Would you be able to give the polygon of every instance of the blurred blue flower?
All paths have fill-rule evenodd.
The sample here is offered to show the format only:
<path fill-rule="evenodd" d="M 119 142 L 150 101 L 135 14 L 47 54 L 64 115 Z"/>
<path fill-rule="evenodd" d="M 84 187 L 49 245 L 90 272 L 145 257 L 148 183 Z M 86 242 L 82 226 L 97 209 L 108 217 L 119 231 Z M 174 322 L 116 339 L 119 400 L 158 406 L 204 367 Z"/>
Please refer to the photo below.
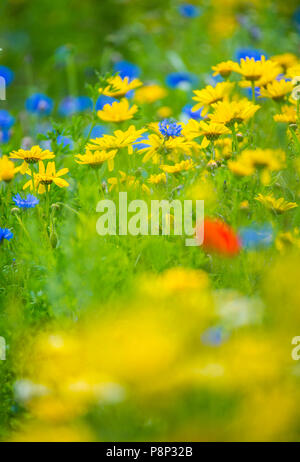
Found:
<path fill-rule="evenodd" d="M 59 135 L 56 140 L 58 145 L 63 147 L 63 148 L 68 146 L 70 150 L 71 149 L 72 149 L 74 145 L 74 143 L 72 139 L 67 137 L 63 135 Z"/>
<path fill-rule="evenodd" d="M 104 95 L 100 95 L 97 100 L 95 105 L 95 109 L 96 111 L 100 110 L 104 109 L 103 108 L 106 104 L 110 104 L 110 105 L 114 102 L 118 102 L 118 99 L 108 96 Z"/>
<path fill-rule="evenodd" d="M 65 63 L 71 52 L 71 48 L 66 45 L 62 45 L 56 49 L 54 53 L 54 57 L 57 63 L 62 64 L 60 63 Z"/>
<path fill-rule="evenodd" d="M 91 129 L 91 125 L 90 125 L 86 127 L 84 131 L 84 135 L 87 136 L 89 135 L 90 139 L 93 139 L 102 137 L 103 135 L 108 133 L 108 131 L 106 127 L 102 125 L 97 125 L 92 128 L 92 131 Z"/>
<path fill-rule="evenodd" d="M 0 77 L 3 77 L 5 81 L 7 86 L 9 86 L 12 82 L 14 79 L 14 73 L 10 68 L 6 66 L 0 65 Z"/>
<path fill-rule="evenodd" d="M 224 341 L 226 341 L 229 336 L 227 332 L 225 331 L 223 327 L 219 326 L 218 326 L 207 329 L 202 335 L 201 338 L 202 343 L 206 345 L 213 346 L 217 346 L 221 345 Z"/>
<path fill-rule="evenodd" d="M 175 122 L 172 122 L 167 119 L 166 119 L 164 120 L 158 124 L 160 133 L 165 137 L 167 138 L 171 137 L 173 138 L 181 136 L 182 128 L 183 127 Z"/>
<path fill-rule="evenodd" d="M 39 201 L 34 195 L 28 194 L 23 199 L 20 194 L 21 193 L 17 193 L 12 199 L 15 203 L 16 206 L 23 209 L 26 208 L 34 208 L 39 202 Z"/>
<path fill-rule="evenodd" d="M 132 79 L 136 78 L 140 76 L 141 72 L 140 68 L 136 65 L 127 61 L 120 61 L 114 64 L 114 71 L 119 73 L 119 74 L 122 78 L 127 77 L 130 79 Z"/>
<path fill-rule="evenodd" d="M 53 103 L 52 99 L 45 95 L 43 94 L 38 93 L 31 95 L 26 101 L 25 106 L 27 110 L 28 111 L 35 114 L 42 115 L 48 115 L 52 112 L 53 108 Z"/>
<path fill-rule="evenodd" d="M 189 88 L 194 85 L 198 82 L 198 78 L 194 74 L 187 72 L 174 72 L 169 74 L 168 74 L 166 78 L 166 84 L 171 88 L 177 88 L 185 90 L 191 89 Z"/>
<path fill-rule="evenodd" d="M 193 4 L 183 3 L 178 8 L 179 12 L 183 17 L 190 18 L 194 18 L 200 15 L 201 12 L 199 8 Z"/>
<path fill-rule="evenodd" d="M 260 57 L 263 56 L 267 57 L 266 53 L 261 50 L 254 49 L 248 48 L 241 48 L 237 50 L 235 54 L 235 60 L 239 62 L 241 59 L 245 59 L 246 57 L 253 58 L 256 60 L 254 61 L 258 61 L 262 58 Z"/>
<path fill-rule="evenodd" d="M 83 96 L 76 97 L 68 96 L 61 101 L 58 111 L 60 115 L 65 116 L 69 116 L 74 114 L 78 112 L 82 112 L 86 110 L 92 110 L 93 108 L 93 103 L 91 99 L 89 97 Z"/>
<path fill-rule="evenodd" d="M 241 239 L 243 248 L 252 249 L 258 247 L 269 247 L 272 243 L 274 238 L 274 234 L 272 226 L 267 223 L 261 226 L 247 227 L 239 228 L 238 232 Z"/>
<path fill-rule="evenodd" d="M 11 130 L 10 130 L 15 121 L 14 117 L 7 111 L 5 110 L 0 110 L 0 142 L 5 143 L 9 141 L 11 134 Z"/>
<path fill-rule="evenodd" d="M 9 229 L 5 228 L 0 228 L 0 244 L 4 239 L 9 240 L 13 238 L 13 234 L 12 233 Z"/>
<path fill-rule="evenodd" d="M 192 107 L 193 109 L 194 104 L 187 104 L 183 107 L 182 112 L 182 114 L 186 115 L 189 119 L 193 119 L 198 120 L 202 119 L 201 113 L 203 108 L 201 108 L 198 110 L 194 112 L 192 112 Z"/>

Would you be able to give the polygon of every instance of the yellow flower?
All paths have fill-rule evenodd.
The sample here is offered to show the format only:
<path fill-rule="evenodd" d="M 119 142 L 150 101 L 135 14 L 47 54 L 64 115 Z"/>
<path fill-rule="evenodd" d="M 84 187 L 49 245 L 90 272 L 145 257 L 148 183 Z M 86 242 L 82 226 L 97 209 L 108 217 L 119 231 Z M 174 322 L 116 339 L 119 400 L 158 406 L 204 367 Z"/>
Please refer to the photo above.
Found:
<path fill-rule="evenodd" d="M 293 86 L 291 82 L 283 79 L 279 81 L 276 80 L 266 86 L 266 88 L 261 88 L 260 93 L 260 97 L 263 97 L 270 98 L 276 101 L 280 101 L 281 100 L 288 94 L 293 90 Z"/>
<path fill-rule="evenodd" d="M 101 120 L 111 122 L 121 122 L 132 119 L 134 115 L 138 110 L 138 107 L 134 104 L 130 109 L 128 99 L 124 98 L 119 102 L 113 102 L 112 105 L 108 104 L 105 105 L 102 110 L 97 111 L 97 115 Z"/>
<path fill-rule="evenodd" d="M 134 98 L 137 102 L 141 104 L 146 103 L 150 104 L 165 97 L 167 95 L 167 91 L 162 87 L 158 85 L 154 84 L 153 85 L 149 85 L 145 86 L 142 88 L 138 89 L 135 93 Z"/>
<path fill-rule="evenodd" d="M 157 110 L 157 114 L 159 118 L 164 119 L 169 118 L 172 114 L 172 109 L 168 106 L 162 106 Z"/>
<path fill-rule="evenodd" d="M 148 180 L 149 183 L 152 184 L 166 183 L 166 177 L 165 173 L 162 173 L 158 174 L 154 174 L 150 175 L 149 179 Z"/>
<path fill-rule="evenodd" d="M 273 116 L 275 122 L 282 122 L 290 124 L 291 123 L 296 123 L 297 119 L 297 115 L 295 107 L 286 105 L 283 105 L 281 109 L 281 113 Z"/>
<path fill-rule="evenodd" d="M 143 162 L 147 161 L 151 158 L 153 158 L 154 163 L 158 163 L 161 157 L 164 156 L 183 154 L 191 155 L 192 151 L 193 151 L 200 147 L 197 143 L 187 140 L 183 137 L 178 137 L 166 139 L 162 136 L 157 134 L 150 134 L 146 142 L 149 147 L 142 148 L 139 152 L 144 155 Z M 146 140 L 141 140 L 143 141 L 136 142 L 136 144 L 144 144 Z"/>
<path fill-rule="evenodd" d="M 259 195 L 254 199 L 261 203 L 267 208 L 280 214 L 299 206 L 294 202 L 288 202 L 283 199 L 285 198 L 281 198 L 277 199 L 272 195 L 267 195 L 265 196 L 261 194 L 257 194 Z"/>
<path fill-rule="evenodd" d="M 222 101 L 228 96 L 234 85 L 233 83 L 227 82 L 221 82 L 214 87 L 210 86 L 210 85 L 201 90 L 194 90 L 195 95 L 192 99 L 198 102 L 192 109 L 193 113 L 202 107 L 203 107 L 202 113 L 203 117 L 208 111 L 211 105 L 219 101 Z"/>
<path fill-rule="evenodd" d="M 147 130 L 143 129 L 137 130 L 135 126 L 131 125 L 126 131 L 116 130 L 113 135 L 103 135 L 102 137 L 90 140 L 87 146 L 88 151 L 101 150 L 108 150 L 115 149 L 128 148 L 128 153 L 131 154 L 133 153 L 132 143 L 143 134 Z"/>
<path fill-rule="evenodd" d="M 216 65 L 217 66 L 212 66 L 212 70 L 216 71 L 214 72 L 213 76 L 220 75 L 224 78 L 228 78 L 232 71 L 233 71 L 237 68 L 238 64 L 230 60 L 228 61 L 222 62 Z"/>
<path fill-rule="evenodd" d="M 128 92 L 142 86 L 142 82 L 137 79 L 130 80 L 127 76 L 123 79 L 118 75 L 110 77 L 107 81 L 108 85 L 104 88 L 99 88 L 99 93 L 108 96 L 118 98 L 124 97 Z"/>
<path fill-rule="evenodd" d="M 245 176 L 249 176 L 253 174 L 255 170 L 254 170 L 253 166 L 246 164 L 239 160 L 235 161 L 228 161 L 228 164 L 227 164 L 230 171 L 235 175 L 241 177 Z"/>
<path fill-rule="evenodd" d="M 179 163 L 177 163 L 174 165 L 161 165 L 160 168 L 166 173 L 177 173 L 182 171 L 186 171 L 190 170 L 194 168 L 194 164 L 191 158 L 187 160 L 184 160 Z"/>
<path fill-rule="evenodd" d="M 275 242 L 275 246 L 278 251 L 282 253 L 290 249 L 294 246 L 298 248 L 300 248 L 300 242 L 299 231 L 296 227 L 292 232 L 282 232 L 277 235 Z"/>
<path fill-rule="evenodd" d="M 244 60 L 243 57 L 240 61 L 240 65 L 236 67 L 235 71 L 243 76 L 245 80 L 252 82 L 256 82 L 263 78 L 266 74 L 266 76 L 273 71 L 277 72 L 276 77 L 280 72 L 280 67 L 275 63 L 271 61 L 266 61 L 266 59 L 263 55 L 261 58 L 262 59 L 257 61 L 253 58 L 246 57 Z"/>
<path fill-rule="evenodd" d="M 259 149 L 253 150 L 249 149 L 244 151 L 235 162 L 228 162 L 228 166 L 231 171 L 235 174 L 241 176 L 245 176 L 253 174 L 255 170 L 261 171 L 261 180 L 263 184 L 268 184 L 270 180 L 270 173 L 273 171 L 277 171 L 284 167 L 285 156 L 284 152 L 280 150 L 264 149 Z"/>
<path fill-rule="evenodd" d="M 287 69 L 297 64 L 298 60 L 297 56 L 295 54 L 291 53 L 285 53 L 277 55 L 271 57 L 272 62 L 273 61 L 282 67 L 282 71 L 285 73 Z"/>
<path fill-rule="evenodd" d="M 294 78 L 300 76 L 300 63 L 299 63 L 292 66 L 288 69 L 286 74 L 288 78 L 289 77 Z"/>
<path fill-rule="evenodd" d="M 5 154 L 0 160 L 0 181 L 3 181 L 8 182 L 12 180 L 14 176 L 20 169 L 20 167 L 16 168 L 14 162 L 10 161 L 8 157 Z"/>
<path fill-rule="evenodd" d="M 112 150 L 108 151 L 102 150 L 103 151 L 97 150 L 92 153 L 87 147 L 85 154 L 83 155 L 78 154 L 78 155 L 74 156 L 80 160 L 74 160 L 79 164 L 84 165 L 88 165 L 93 168 L 97 168 L 101 167 L 104 162 L 107 161 L 108 165 L 109 171 L 112 171 L 114 167 L 114 158 L 117 152 L 117 150 Z"/>
<path fill-rule="evenodd" d="M 224 124 L 229 127 L 236 123 L 241 123 L 246 121 L 250 119 L 256 112 L 259 108 L 261 107 L 250 102 L 246 99 L 239 101 L 231 101 L 233 102 L 224 101 L 217 103 L 213 105 L 214 113 L 209 115 L 210 120 L 215 123 L 219 123 Z"/>
<path fill-rule="evenodd" d="M 13 159 L 20 159 L 24 160 L 23 164 L 21 166 L 20 171 L 23 175 L 27 172 L 28 166 L 29 164 L 33 164 L 43 160 L 53 159 L 55 157 L 54 153 L 48 150 L 43 150 L 37 145 L 33 146 L 30 150 L 26 150 L 20 149 L 17 151 L 12 151 L 10 154 L 10 158 Z"/>
<path fill-rule="evenodd" d="M 208 140 L 213 141 L 218 139 L 221 135 L 228 134 L 230 133 L 229 129 L 223 124 L 219 123 L 209 122 L 209 123 L 202 121 L 199 124 L 200 133 L 205 136 Z"/>
<path fill-rule="evenodd" d="M 56 172 L 55 162 L 48 162 L 46 170 L 42 160 L 39 163 L 39 173 L 34 173 L 34 182 L 35 188 L 40 195 L 46 192 L 46 186 L 48 191 L 52 182 L 61 188 L 70 186 L 68 182 L 60 177 L 68 173 L 69 169 L 68 168 L 64 168 Z M 32 188 L 32 180 L 29 180 L 23 187 L 24 190 L 28 187 Z M 28 169 L 26 173 L 32 177 L 32 172 Z"/>
<path fill-rule="evenodd" d="M 119 177 L 112 177 L 107 180 L 110 185 L 109 189 L 110 193 L 117 185 L 121 185 L 122 183 L 124 185 L 126 189 L 133 189 L 135 190 L 140 188 L 142 191 L 148 194 L 151 194 L 151 192 L 147 185 L 146 185 L 142 183 L 134 176 L 127 175 L 124 171 L 119 171 Z"/>

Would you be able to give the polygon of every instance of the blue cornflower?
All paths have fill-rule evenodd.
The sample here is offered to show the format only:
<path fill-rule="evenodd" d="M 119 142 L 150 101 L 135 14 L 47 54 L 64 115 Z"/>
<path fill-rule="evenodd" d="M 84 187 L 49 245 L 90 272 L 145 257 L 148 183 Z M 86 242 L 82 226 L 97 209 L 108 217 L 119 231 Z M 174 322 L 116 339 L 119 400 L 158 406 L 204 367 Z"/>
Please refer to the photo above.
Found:
<path fill-rule="evenodd" d="M 65 98 L 61 101 L 61 102 L 58 110 L 60 115 L 65 116 L 69 116 L 74 114 L 78 112 L 82 112 L 88 110 L 92 110 L 93 108 L 93 103 L 91 99 L 89 97 L 83 96 L 75 97 L 69 96 Z"/>
<path fill-rule="evenodd" d="M 14 79 L 14 73 L 11 69 L 6 66 L 0 65 L 0 77 L 3 77 L 7 86 L 11 84 Z"/>
<path fill-rule="evenodd" d="M 9 229 L 5 228 L 0 228 L 0 242 L 1 244 L 4 239 L 9 240 L 13 238 L 13 234 L 12 233 Z"/>
<path fill-rule="evenodd" d="M 198 82 L 198 78 L 194 74 L 187 72 L 175 72 L 168 74 L 166 78 L 166 84 L 171 88 L 176 88 L 184 90 L 187 90 Z"/>
<path fill-rule="evenodd" d="M 39 201 L 34 195 L 28 194 L 23 199 L 20 194 L 21 193 L 17 193 L 12 199 L 15 203 L 16 206 L 23 209 L 28 208 L 34 208 L 39 202 Z"/>
<path fill-rule="evenodd" d="M 249 227 L 239 228 L 239 235 L 241 239 L 243 248 L 251 249 L 259 247 L 267 247 L 271 245 L 274 239 L 274 234 L 272 226 L 269 224 L 265 224 L 261 226 Z"/>
<path fill-rule="evenodd" d="M 0 142 L 5 143 L 9 141 L 11 135 L 11 131 L 10 130 L 15 121 L 15 120 L 8 111 L 4 110 L 0 110 Z"/>
<path fill-rule="evenodd" d="M 103 135 L 108 133 L 107 127 L 106 127 L 102 125 L 97 125 L 92 128 L 92 131 L 91 128 L 91 124 L 85 128 L 84 133 L 85 136 L 89 136 L 90 139 L 93 139 L 102 137 Z"/>
<path fill-rule="evenodd" d="M 68 146 L 70 150 L 71 149 L 74 147 L 74 143 L 72 139 L 63 135 L 59 135 L 56 140 L 58 145 L 60 145 L 64 148 Z"/>
<path fill-rule="evenodd" d="M 176 122 L 172 122 L 166 119 L 159 123 L 159 130 L 162 135 L 167 138 L 171 137 L 173 138 L 181 136 L 182 126 L 180 125 Z"/>
<path fill-rule="evenodd" d="M 114 64 L 114 71 L 119 73 L 119 74 L 123 80 L 126 76 L 130 79 L 132 79 L 136 78 L 140 76 L 141 72 L 140 68 L 138 66 L 127 61 L 120 61 Z"/>
<path fill-rule="evenodd" d="M 203 108 L 201 108 L 193 113 L 192 109 L 194 105 L 195 104 L 187 104 L 183 107 L 182 112 L 182 114 L 188 117 L 188 119 L 192 119 L 199 120 L 203 118 L 201 115 Z"/>
<path fill-rule="evenodd" d="M 241 48 L 237 50 L 235 54 L 235 60 L 239 61 L 238 62 L 242 59 L 243 59 L 247 58 L 245 57 L 254 58 L 255 61 L 260 61 L 262 56 L 265 56 L 267 59 L 267 54 L 264 52 L 260 50 L 248 48 Z"/>
<path fill-rule="evenodd" d="M 193 4 L 183 3 L 178 8 L 179 12 L 183 17 L 188 18 L 194 18 L 200 15 L 201 12 L 199 8 Z"/>
<path fill-rule="evenodd" d="M 95 110 L 98 111 L 98 110 L 102 110 L 105 105 L 108 104 L 112 105 L 113 102 L 118 102 L 119 100 L 115 98 L 108 96 L 104 95 L 100 95 L 97 100 L 95 106 Z"/>
<path fill-rule="evenodd" d="M 25 106 L 27 110 L 28 111 L 35 114 L 42 115 L 50 115 L 53 109 L 53 102 L 51 98 L 43 94 L 37 93 L 35 93 L 30 96 L 26 101 Z"/>

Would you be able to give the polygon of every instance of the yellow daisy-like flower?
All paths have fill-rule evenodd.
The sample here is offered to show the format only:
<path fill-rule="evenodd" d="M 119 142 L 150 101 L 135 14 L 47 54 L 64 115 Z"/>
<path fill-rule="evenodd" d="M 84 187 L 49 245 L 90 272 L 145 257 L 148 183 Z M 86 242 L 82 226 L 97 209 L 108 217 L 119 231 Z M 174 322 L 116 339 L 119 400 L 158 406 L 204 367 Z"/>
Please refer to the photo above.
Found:
<path fill-rule="evenodd" d="M 28 165 L 37 163 L 39 161 L 52 159 L 55 157 L 54 153 L 48 150 L 42 150 L 38 145 L 34 145 L 30 150 L 19 149 L 18 151 L 13 151 L 9 154 L 11 159 L 21 159 L 24 161 L 20 169 L 20 173 L 25 174 L 28 169 Z"/>
<path fill-rule="evenodd" d="M 133 148 L 132 144 L 147 130 L 144 129 L 137 130 L 135 126 L 131 125 L 126 131 L 116 130 L 113 135 L 103 135 L 102 137 L 90 140 L 87 146 L 88 151 L 103 150 L 110 150 L 115 149 L 128 148 L 128 154 L 133 154 Z"/>
<path fill-rule="evenodd" d="M 263 184 L 268 184 L 270 180 L 270 173 L 273 171 L 278 171 L 284 167 L 285 159 L 285 154 L 282 150 L 262 149 L 250 150 L 252 149 L 248 149 L 243 151 L 239 157 L 235 162 L 228 162 L 228 166 L 231 171 L 237 175 L 243 176 L 250 175 L 256 170 L 261 171 L 261 180 Z"/>
<path fill-rule="evenodd" d="M 97 111 L 97 115 L 101 120 L 109 122 L 121 122 L 132 119 L 134 115 L 138 110 L 138 107 L 134 104 L 130 109 L 128 100 L 125 98 L 118 102 L 113 102 L 112 105 L 108 104 L 105 105 L 102 110 Z"/>
<path fill-rule="evenodd" d="M 237 68 L 238 64 L 230 60 L 228 61 L 222 62 L 216 65 L 217 66 L 212 66 L 212 69 L 214 72 L 213 76 L 219 75 L 223 77 L 224 78 L 228 78 L 232 71 L 233 71 Z"/>
<path fill-rule="evenodd" d="M 148 180 L 149 183 L 152 184 L 166 183 L 166 177 L 165 173 L 162 173 L 158 174 L 154 174 L 150 175 L 149 179 Z"/>
<path fill-rule="evenodd" d="M 275 101 L 280 101 L 287 95 L 292 92 L 293 88 L 292 82 L 283 79 L 279 81 L 276 80 L 266 86 L 266 88 L 261 88 L 260 91 L 260 97 L 264 97 L 273 99 Z"/>
<path fill-rule="evenodd" d="M 211 105 L 219 101 L 223 101 L 228 96 L 234 85 L 233 83 L 227 82 L 222 82 L 213 87 L 210 85 L 206 86 L 203 90 L 194 90 L 195 95 L 192 99 L 198 102 L 192 109 L 193 113 L 202 107 L 203 107 L 202 113 L 203 117 L 209 110 Z"/>
<path fill-rule="evenodd" d="M 136 101 L 141 104 L 145 103 L 150 104 L 158 100 L 163 99 L 167 94 L 167 90 L 162 87 L 156 84 L 152 84 L 154 85 L 147 85 L 142 88 L 138 89 L 135 93 L 134 97 L 135 101 Z"/>
<path fill-rule="evenodd" d="M 288 202 L 283 198 L 276 199 L 273 195 L 267 195 L 265 196 L 261 194 L 257 194 L 259 195 L 254 199 L 261 203 L 267 208 L 281 214 L 287 211 L 295 208 L 298 207 L 297 203 L 293 202 Z"/>
<path fill-rule="evenodd" d="M 46 192 L 46 187 L 48 192 L 52 183 L 53 183 L 61 188 L 64 187 L 68 187 L 69 183 L 65 180 L 60 177 L 63 176 L 69 172 L 69 168 L 64 168 L 56 172 L 55 162 L 48 162 L 46 169 L 43 162 L 39 160 L 39 172 L 34 174 L 34 182 L 35 188 L 40 195 Z M 32 180 L 29 180 L 23 187 L 23 189 L 29 188 L 32 189 Z M 28 169 L 26 173 L 32 177 L 32 172 Z"/>
<path fill-rule="evenodd" d="M 10 182 L 14 177 L 15 174 L 19 171 L 20 171 L 20 167 L 16 168 L 14 162 L 10 161 L 8 157 L 8 156 L 4 155 L 4 156 L 0 158 L 0 181 Z"/>
<path fill-rule="evenodd" d="M 197 151 L 200 147 L 197 143 L 187 140 L 183 137 L 178 137 L 166 139 L 162 136 L 157 134 L 150 134 L 148 139 L 136 142 L 137 145 L 146 143 L 150 147 L 146 147 L 139 150 L 140 154 L 145 154 L 143 160 L 145 162 L 152 158 L 154 163 L 158 163 L 161 157 L 164 157 L 172 155 L 179 155 L 184 154 L 191 155 L 193 151 Z"/>
<path fill-rule="evenodd" d="M 179 163 L 177 163 L 174 165 L 161 165 L 160 168 L 166 173 L 177 173 L 182 171 L 186 171 L 190 170 L 194 168 L 194 164 L 192 159 L 187 159 L 189 160 L 184 160 Z"/>
<path fill-rule="evenodd" d="M 120 98 L 124 97 L 130 90 L 133 90 L 142 86 L 142 82 L 138 79 L 130 80 L 127 76 L 123 79 L 118 75 L 110 77 L 107 81 L 108 85 L 104 88 L 99 88 L 99 93 L 109 97 Z"/>
<path fill-rule="evenodd" d="M 246 121 L 250 119 L 256 112 L 259 108 L 261 107 L 250 102 L 246 99 L 239 101 L 231 101 L 233 102 L 224 101 L 217 103 L 213 105 L 214 113 L 209 115 L 209 117 L 212 122 L 224 124 L 229 127 L 230 127 L 236 123 L 241 123 Z"/>
<path fill-rule="evenodd" d="M 74 160 L 79 164 L 83 165 L 87 165 L 93 168 L 97 168 L 101 167 L 104 162 L 107 161 L 108 163 L 108 167 L 109 171 L 112 171 L 114 167 L 114 158 L 117 152 L 117 150 L 106 151 L 104 150 L 101 151 L 97 150 L 93 152 L 92 152 L 88 149 L 86 149 L 86 151 L 84 155 L 79 154 L 75 156 L 79 160 Z"/>
<path fill-rule="evenodd" d="M 147 185 L 146 186 L 143 182 L 142 184 L 139 179 L 138 179 L 134 176 L 128 175 L 123 171 L 119 171 L 119 177 L 112 177 L 107 180 L 110 185 L 109 189 L 110 193 L 117 185 L 119 185 L 123 184 L 126 189 L 140 189 L 147 194 L 151 194 L 151 192 Z"/>
<path fill-rule="evenodd" d="M 229 130 L 224 124 L 211 122 L 206 123 L 208 122 L 200 121 L 199 126 L 200 134 L 205 136 L 209 141 L 213 141 L 218 139 L 221 135 L 229 134 L 230 132 Z"/>
<path fill-rule="evenodd" d="M 287 69 L 297 64 L 298 60 L 297 56 L 295 54 L 291 53 L 282 53 L 284 54 L 275 55 L 270 58 L 270 59 L 276 63 L 281 66 L 283 72 L 285 73 Z"/>
<path fill-rule="evenodd" d="M 243 76 L 245 80 L 252 82 L 258 81 L 263 76 L 266 71 L 266 59 L 263 55 L 260 60 L 256 60 L 253 58 L 246 57 L 245 59 L 242 58 L 239 65 L 236 67 L 235 71 Z M 277 65 L 271 62 L 272 67 Z"/>
<path fill-rule="evenodd" d="M 290 124 L 291 123 L 296 123 L 297 119 L 297 115 L 295 107 L 293 106 L 284 105 L 281 109 L 281 113 L 273 116 L 275 122 L 281 122 Z"/>

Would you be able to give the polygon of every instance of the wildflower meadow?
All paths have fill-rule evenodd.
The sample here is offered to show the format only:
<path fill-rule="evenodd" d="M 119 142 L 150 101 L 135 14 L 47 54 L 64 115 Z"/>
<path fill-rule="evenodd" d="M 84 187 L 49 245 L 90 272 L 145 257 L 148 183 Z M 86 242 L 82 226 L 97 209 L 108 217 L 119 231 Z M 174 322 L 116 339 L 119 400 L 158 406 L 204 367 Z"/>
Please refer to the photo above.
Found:
<path fill-rule="evenodd" d="M 300 9 L 297 1 L 253 0 L 59 0 L 2 0 L 0 7 L 0 440 L 6 442 L 137 442 L 300 441 Z"/>

